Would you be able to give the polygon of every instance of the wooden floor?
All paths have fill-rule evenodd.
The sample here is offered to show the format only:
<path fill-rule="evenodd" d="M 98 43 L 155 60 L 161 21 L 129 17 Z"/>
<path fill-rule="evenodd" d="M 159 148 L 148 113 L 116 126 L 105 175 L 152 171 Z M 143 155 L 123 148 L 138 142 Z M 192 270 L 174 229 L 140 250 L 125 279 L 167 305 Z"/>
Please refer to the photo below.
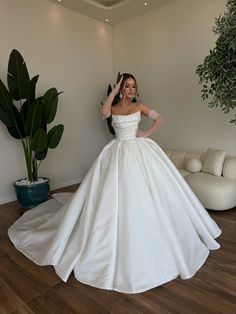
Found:
<path fill-rule="evenodd" d="M 193 278 L 186 280 L 176 279 L 161 286 L 139 294 L 127 294 L 95 288 L 78 282 L 72 274 L 67 283 L 62 282 L 57 276 L 51 266 L 43 267 L 36 265 L 16 250 L 8 238 L 7 233 L 8 227 L 20 216 L 21 212 L 16 202 L 0 205 L 0 314 L 7 313 L 33 313 L 52 314 L 61 313 L 65 314 L 76 313 L 106 314 L 110 313 L 119 314 L 154 314 L 176 313 L 187 314 L 196 313 L 201 314 L 210 313 L 215 314 L 219 313 L 230 314 L 236 314 L 236 208 L 225 212 L 209 212 L 211 216 L 219 225 L 223 232 L 218 240 L 221 245 L 219 250 L 211 251 L 209 258 L 203 266 Z M 78 186 L 73 186 L 60 191 L 74 191 Z"/>

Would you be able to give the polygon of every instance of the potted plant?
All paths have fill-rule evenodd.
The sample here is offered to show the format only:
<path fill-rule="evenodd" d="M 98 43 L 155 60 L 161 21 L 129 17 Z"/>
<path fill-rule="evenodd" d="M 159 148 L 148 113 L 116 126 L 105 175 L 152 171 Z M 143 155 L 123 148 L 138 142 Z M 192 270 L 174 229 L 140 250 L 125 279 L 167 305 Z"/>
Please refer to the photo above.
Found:
<path fill-rule="evenodd" d="M 232 109 L 235 113 L 236 103 L 236 0 L 228 0 L 226 6 L 227 10 L 223 15 L 215 19 L 215 26 L 213 29 L 214 33 L 219 35 L 213 50 L 210 50 L 210 54 L 204 59 L 204 62 L 197 67 L 196 72 L 200 79 L 199 83 L 203 84 L 202 95 L 203 100 L 209 99 L 208 107 L 212 108 L 216 108 L 220 107 L 224 114 L 228 114 Z M 236 124 L 236 114 L 234 114 L 234 118 L 230 119 L 230 123 Z"/>
<path fill-rule="evenodd" d="M 48 199 L 49 193 L 49 178 L 38 178 L 38 169 L 42 162 L 46 157 L 48 152 L 48 148 L 55 149 L 60 141 L 65 127 L 61 124 L 52 127 L 48 132 L 48 124 L 54 120 L 56 114 L 59 94 L 56 88 L 51 88 L 47 90 L 43 96 L 35 97 L 36 86 L 39 76 L 37 75 L 30 79 L 26 64 L 20 52 L 14 49 L 11 53 L 9 58 L 7 80 L 8 89 L 0 79 L 0 119 L 7 128 L 10 135 L 16 139 L 21 141 L 26 163 L 27 173 L 27 178 L 18 180 L 13 184 L 15 188 L 17 198 L 21 208 L 29 209 Z"/>

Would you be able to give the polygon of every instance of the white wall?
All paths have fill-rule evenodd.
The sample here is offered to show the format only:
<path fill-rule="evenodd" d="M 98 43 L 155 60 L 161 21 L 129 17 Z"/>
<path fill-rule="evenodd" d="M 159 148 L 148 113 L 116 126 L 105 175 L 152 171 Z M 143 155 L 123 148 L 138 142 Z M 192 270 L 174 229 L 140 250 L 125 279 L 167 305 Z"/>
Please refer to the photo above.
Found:
<path fill-rule="evenodd" d="M 112 27 L 93 19 L 70 10 L 46 0 L 0 0 L 0 33 L 1 43 L 0 76 L 6 82 L 7 65 L 10 53 L 13 48 L 18 49 L 25 58 L 31 77 L 39 73 L 38 94 L 43 93 L 49 88 L 54 86 L 59 90 L 65 91 L 60 97 L 58 110 L 55 121 L 51 125 L 62 123 L 66 126 L 60 145 L 54 150 L 50 150 L 47 159 L 42 163 L 40 175 L 50 177 L 53 188 L 80 182 L 89 167 L 103 146 L 110 138 L 103 120 L 99 116 L 100 101 L 104 99 L 107 85 L 111 80 L 113 75 L 112 44 Z M 9 135 L 4 125 L 0 121 L 0 204 L 14 199 L 14 192 L 12 186 L 13 181 L 26 175 L 25 164 L 20 143 Z"/>
<path fill-rule="evenodd" d="M 229 117 L 225 116 L 218 110 L 210 111 L 201 99 L 201 87 L 198 83 L 198 78 L 195 72 L 197 65 L 203 62 L 204 58 L 215 45 L 216 36 L 212 30 L 214 19 L 224 12 L 226 0 L 178 0 L 156 10 L 118 24 L 114 28 L 114 53 L 115 75 L 117 71 L 134 73 L 138 81 L 143 102 L 159 111 L 165 117 L 165 122 L 159 130 L 152 136 L 163 148 L 176 149 L 205 150 L 209 147 L 225 149 L 231 154 L 236 155 L 236 127 L 228 123 Z M 149 121 L 143 123 L 143 128 L 147 127 Z"/>

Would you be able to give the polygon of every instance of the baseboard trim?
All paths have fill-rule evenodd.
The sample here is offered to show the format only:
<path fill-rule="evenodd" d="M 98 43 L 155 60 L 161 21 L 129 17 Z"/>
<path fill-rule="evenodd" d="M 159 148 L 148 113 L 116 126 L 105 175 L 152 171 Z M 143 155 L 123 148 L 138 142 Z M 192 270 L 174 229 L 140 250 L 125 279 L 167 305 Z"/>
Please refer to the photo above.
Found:
<path fill-rule="evenodd" d="M 52 185 L 50 185 L 50 190 L 52 191 L 60 188 L 67 187 L 71 185 L 78 184 L 82 182 L 82 179 L 77 179 L 75 180 L 67 181 L 60 183 Z"/>
<path fill-rule="evenodd" d="M 74 179 L 76 180 L 67 181 L 56 184 L 50 185 L 50 189 L 51 191 L 62 188 L 72 185 L 81 183 L 82 181 L 82 179 Z M 4 197 L 0 197 L 0 205 L 3 204 L 5 204 L 11 202 L 16 201 L 16 197 L 17 196 L 13 195 L 15 194 Z"/>
<path fill-rule="evenodd" d="M 0 198 L 0 205 L 3 204 L 4 204 L 15 201 L 16 200 L 16 196 L 14 195 L 8 195 L 10 196 Z"/>

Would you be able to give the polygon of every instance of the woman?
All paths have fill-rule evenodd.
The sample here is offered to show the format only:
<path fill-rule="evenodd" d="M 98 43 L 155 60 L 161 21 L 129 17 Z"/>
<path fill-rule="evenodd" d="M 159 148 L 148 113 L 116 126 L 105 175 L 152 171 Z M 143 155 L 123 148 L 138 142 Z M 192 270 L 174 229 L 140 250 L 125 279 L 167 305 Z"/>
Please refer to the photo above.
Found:
<path fill-rule="evenodd" d="M 132 103 L 133 98 L 137 95 L 137 86 L 135 78 L 130 74 L 124 74 L 103 105 L 101 112 L 104 118 L 112 115 L 112 124 L 116 133 L 116 138 L 106 145 L 89 170 L 79 188 L 69 200 L 60 208 L 56 200 L 50 200 L 25 213 L 9 230 L 9 235 L 17 249 L 39 265 L 54 265 L 56 272 L 62 280 L 66 282 L 72 270 L 77 279 L 81 282 L 95 287 L 129 293 L 138 293 L 158 286 L 180 276 L 183 280 L 192 277 L 207 259 L 210 250 L 215 250 L 221 246 L 214 240 L 222 232 L 208 214 L 190 188 L 160 147 L 152 140 L 146 137 L 152 134 L 164 119 L 154 110 L 140 103 Z M 137 129 L 142 114 L 154 120 L 149 130 L 143 131 Z M 120 91 L 122 100 L 115 106 L 111 106 L 113 99 Z"/>
<path fill-rule="evenodd" d="M 164 120 L 163 117 L 154 110 L 150 110 L 148 107 L 141 103 L 135 103 L 131 101 L 137 96 L 137 83 L 135 78 L 132 74 L 124 73 L 121 77 L 119 82 L 112 92 L 110 94 L 103 106 L 101 111 L 103 115 L 103 118 L 108 118 L 113 112 L 113 115 L 118 114 L 126 115 L 130 113 L 134 113 L 139 111 L 146 116 L 151 117 L 154 121 L 152 127 L 144 132 L 140 130 L 137 130 L 136 135 L 138 137 L 146 137 L 151 135 L 156 129 Z M 115 97 L 120 91 L 120 96 L 121 100 L 116 106 L 111 107 L 113 101 Z"/>

